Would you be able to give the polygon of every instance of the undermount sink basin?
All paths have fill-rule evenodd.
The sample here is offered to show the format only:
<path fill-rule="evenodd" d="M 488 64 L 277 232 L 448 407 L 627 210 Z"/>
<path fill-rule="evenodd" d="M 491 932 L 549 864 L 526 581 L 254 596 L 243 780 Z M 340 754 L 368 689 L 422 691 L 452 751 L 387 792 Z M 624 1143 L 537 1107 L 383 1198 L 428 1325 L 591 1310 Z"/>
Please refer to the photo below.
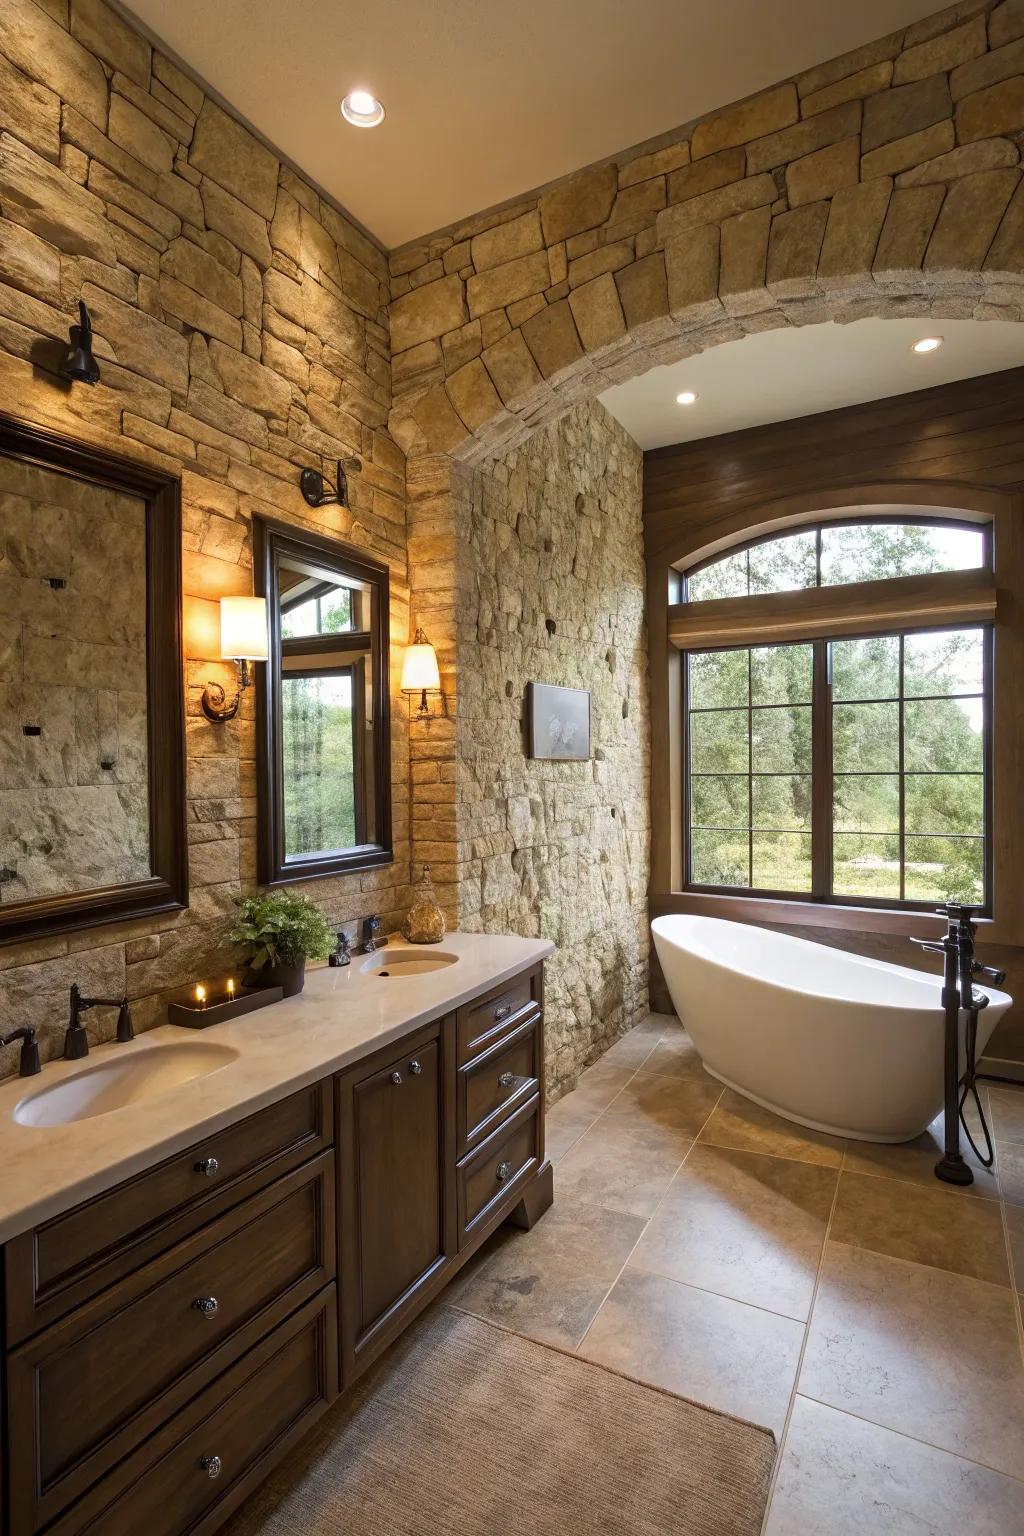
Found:
<path fill-rule="evenodd" d="M 23 1126 L 52 1127 L 104 1115 L 209 1074 L 237 1059 L 239 1051 L 225 1045 L 196 1041 L 156 1045 L 87 1067 L 48 1087 L 41 1088 L 20 1101 L 14 1111 L 14 1119 Z"/>
<path fill-rule="evenodd" d="M 438 951 L 426 952 L 413 948 L 389 948 L 376 952 L 361 963 L 360 970 L 366 972 L 373 972 L 382 977 L 404 978 L 436 971 L 457 963 L 459 957 L 449 952 Z"/>

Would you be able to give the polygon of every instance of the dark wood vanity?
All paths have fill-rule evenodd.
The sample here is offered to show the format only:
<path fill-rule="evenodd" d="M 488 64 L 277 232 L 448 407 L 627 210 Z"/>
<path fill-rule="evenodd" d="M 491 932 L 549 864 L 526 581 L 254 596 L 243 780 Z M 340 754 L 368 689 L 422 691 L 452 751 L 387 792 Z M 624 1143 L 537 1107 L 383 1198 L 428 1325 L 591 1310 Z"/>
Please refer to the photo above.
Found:
<path fill-rule="evenodd" d="M 538 962 L 398 1042 L 229 1126 L 95 1198 L 7 1241 L 4 1251 L 4 1529 L 7 1536 L 209 1536 L 305 1431 L 440 1290 L 492 1230 L 506 1219 L 527 1227 L 551 1204 L 552 1181 L 543 1146 L 543 966 Z"/>

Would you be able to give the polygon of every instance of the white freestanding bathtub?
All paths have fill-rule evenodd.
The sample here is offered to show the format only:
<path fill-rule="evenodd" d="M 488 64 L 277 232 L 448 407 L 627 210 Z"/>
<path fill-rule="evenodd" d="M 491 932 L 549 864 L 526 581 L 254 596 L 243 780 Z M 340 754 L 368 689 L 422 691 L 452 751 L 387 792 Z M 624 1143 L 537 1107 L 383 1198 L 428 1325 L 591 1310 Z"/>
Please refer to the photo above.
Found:
<path fill-rule="evenodd" d="M 942 1109 L 944 1028 L 940 977 L 741 923 L 694 915 L 668 915 L 651 922 L 657 953 L 676 1009 L 708 1071 L 726 1085 L 784 1117 L 821 1131 L 867 1141 L 900 1142 L 918 1136 Z M 979 1015 L 977 1053 L 979 1059 L 995 1026 L 1012 1001 L 1004 992 L 978 987 L 991 1001 Z M 961 1014 L 961 1052 L 965 1020 Z"/>

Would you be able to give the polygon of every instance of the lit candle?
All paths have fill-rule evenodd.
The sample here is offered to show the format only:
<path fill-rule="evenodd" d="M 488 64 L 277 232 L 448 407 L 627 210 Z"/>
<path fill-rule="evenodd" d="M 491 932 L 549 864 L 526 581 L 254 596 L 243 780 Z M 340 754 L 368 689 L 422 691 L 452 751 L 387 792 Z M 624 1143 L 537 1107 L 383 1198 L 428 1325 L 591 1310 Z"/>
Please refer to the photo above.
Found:
<path fill-rule="evenodd" d="M 228 978 L 227 983 L 227 993 L 229 1001 L 233 999 L 235 995 L 235 983 L 233 978 Z"/>
<path fill-rule="evenodd" d="M 206 988 L 201 984 L 197 984 L 195 990 L 195 998 L 197 1005 L 201 1008 L 205 1008 L 206 998 Z"/>

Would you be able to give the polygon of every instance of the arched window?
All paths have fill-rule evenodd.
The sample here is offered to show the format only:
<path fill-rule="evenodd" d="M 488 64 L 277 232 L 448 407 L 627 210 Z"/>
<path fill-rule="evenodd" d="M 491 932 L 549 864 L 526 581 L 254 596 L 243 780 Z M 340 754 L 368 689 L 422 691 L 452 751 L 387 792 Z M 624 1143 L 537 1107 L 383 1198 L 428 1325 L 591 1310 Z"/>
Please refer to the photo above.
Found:
<path fill-rule="evenodd" d="M 683 603 L 673 610 L 672 640 L 684 651 L 685 872 L 688 889 L 856 904 L 927 906 L 951 896 L 986 908 L 989 900 L 989 771 L 991 724 L 991 547 L 986 525 L 906 517 L 829 523 L 762 538 L 704 561 L 684 573 Z"/>

